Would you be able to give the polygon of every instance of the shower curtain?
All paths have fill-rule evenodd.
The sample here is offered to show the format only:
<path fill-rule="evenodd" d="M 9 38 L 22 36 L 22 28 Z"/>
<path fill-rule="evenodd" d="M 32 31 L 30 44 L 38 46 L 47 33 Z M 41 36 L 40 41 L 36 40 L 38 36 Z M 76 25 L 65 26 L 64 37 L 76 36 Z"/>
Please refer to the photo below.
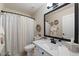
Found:
<path fill-rule="evenodd" d="M 34 20 L 26 17 L 21 16 L 21 19 L 19 19 L 18 24 L 18 36 L 20 48 L 19 46 L 19 51 L 22 55 L 23 50 L 24 52 L 24 47 L 27 45 L 32 43 L 34 35 Z M 21 43 L 23 44 L 20 44 Z"/>
<path fill-rule="evenodd" d="M 17 55 L 21 55 L 23 53 L 24 49 L 25 46 L 29 44 L 33 41 L 34 33 L 34 20 L 30 18 L 18 15 L 9 13 L 3 13 L 1 17 L 2 23 L 3 28 L 4 26 L 5 32 L 5 47 L 6 55 L 14 55 L 12 56 Z"/>

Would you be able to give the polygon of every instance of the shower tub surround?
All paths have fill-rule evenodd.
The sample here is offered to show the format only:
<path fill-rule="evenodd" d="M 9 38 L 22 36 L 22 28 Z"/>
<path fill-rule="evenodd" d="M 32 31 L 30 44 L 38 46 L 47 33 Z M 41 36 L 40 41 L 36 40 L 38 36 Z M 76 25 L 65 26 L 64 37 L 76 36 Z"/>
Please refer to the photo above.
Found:
<path fill-rule="evenodd" d="M 73 48 L 71 47 L 73 46 L 77 46 L 78 49 L 79 46 L 77 44 L 69 42 L 61 41 L 63 42 L 57 42 L 56 44 L 50 43 L 52 42 L 48 39 L 40 39 L 42 40 L 38 40 L 33 42 L 36 46 L 35 50 L 34 51 L 34 55 L 41 56 L 79 56 L 79 51 L 75 51 L 75 50 L 69 48 Z M 72 44 L 73 44 L 74 45 L 72 45 Z"/>
<path fill-rule="evenodd" d="M 5 54 L 5 44 L 1 44 L 0 47 L 0 56 L 4 56 Z"/>

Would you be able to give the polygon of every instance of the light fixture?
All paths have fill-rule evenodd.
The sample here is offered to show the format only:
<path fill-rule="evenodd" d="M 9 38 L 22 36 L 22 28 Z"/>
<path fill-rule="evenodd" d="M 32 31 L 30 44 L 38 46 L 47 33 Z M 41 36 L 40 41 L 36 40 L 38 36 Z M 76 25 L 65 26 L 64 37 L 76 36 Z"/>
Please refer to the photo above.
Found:
<path fill-rule="evenodd" d="M 47 3 L 47 9 L 51 8 L 53 3 Z"/>
<path fill-rule="evenodd" d="M 53 9 L 57 7 L 58 5 L 58 3 L 47 3 L 47 9 L 53 8 Z"/>

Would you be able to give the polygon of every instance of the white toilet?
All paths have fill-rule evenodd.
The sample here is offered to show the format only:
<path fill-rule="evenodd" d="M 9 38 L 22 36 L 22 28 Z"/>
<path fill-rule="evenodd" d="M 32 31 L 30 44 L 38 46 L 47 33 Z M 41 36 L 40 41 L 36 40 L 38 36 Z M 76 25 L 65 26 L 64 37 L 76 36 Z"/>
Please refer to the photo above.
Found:
<path fill-rule="evenodd" d="M 24 47 L 24 51 L 27 52 L 27 56 L 31 56 L 33 52 L 33 50 L 35 47 L 35 45 L 31 43 L 31 44 L 28 45 Z M 41 37 L 36 36 L 36 38 L 35 36 L 33 41 L 35 41 L 41 38 Z"/>
<path fill-rule="evenodd" d="M 27 52 L 27 56 L 31 56 L 33 51 L 32 50 L 34 49 L 35 45 L 34 44 L 30 44 L 26 46 L 25 45 L 24 50 Z"/>

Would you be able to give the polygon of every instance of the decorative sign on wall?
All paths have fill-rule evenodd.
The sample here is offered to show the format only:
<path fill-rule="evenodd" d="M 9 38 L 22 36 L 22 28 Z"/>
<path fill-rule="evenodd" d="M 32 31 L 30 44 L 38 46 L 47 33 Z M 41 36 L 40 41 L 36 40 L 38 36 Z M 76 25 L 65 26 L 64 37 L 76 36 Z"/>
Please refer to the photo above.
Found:
<path fill-rule="evenodd" d="M 41 27 L 38 23 L 36 26 L 36 30 L 39 32 L 41 32 Z"/>

